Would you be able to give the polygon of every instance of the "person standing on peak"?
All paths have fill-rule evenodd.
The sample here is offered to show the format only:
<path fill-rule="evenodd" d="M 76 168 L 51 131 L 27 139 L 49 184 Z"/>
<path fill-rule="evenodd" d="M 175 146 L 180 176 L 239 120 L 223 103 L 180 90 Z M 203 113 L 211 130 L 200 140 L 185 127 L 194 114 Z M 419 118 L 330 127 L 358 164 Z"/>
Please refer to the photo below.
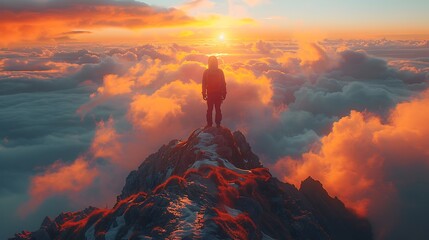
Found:
<path fill-rule="evenodd" d="M 202 85 L 202 93 L 203 99 L 207 101 L 207 114 L 206 112 L 207 126 L 205 127 L 211 127 L 213 123 L 212 117 L 213 107 L 214 105 L 216 111 L 215 120 L 217 127 L 220 127 L 221 122 L 222 118 L 221 108 L 220 107 L 222 102 L 226 97 L 226 85 L 225 78 L 224 74 L 222 70 L 218 68 L 218 59 L 214 56 L 210 56 L 208 60 L 208 69 L 205 70 L 203 74 Z"/>

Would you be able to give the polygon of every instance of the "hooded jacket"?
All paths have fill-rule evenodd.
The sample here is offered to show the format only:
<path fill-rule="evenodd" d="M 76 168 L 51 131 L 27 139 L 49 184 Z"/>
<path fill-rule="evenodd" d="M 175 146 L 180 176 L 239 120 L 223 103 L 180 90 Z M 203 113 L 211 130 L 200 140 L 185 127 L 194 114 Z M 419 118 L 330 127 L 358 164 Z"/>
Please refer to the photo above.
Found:
<path fill-rule="evenodd" d="M 226 84 L 224 74 L 222 70 L 218 68 L 218 62 L 216 57 L 213 56 L 209 58 L 209 64 L 208 69 L 205 70 L 203 74 L 202 85 L 202 92 L 203 96 L 209 96 L 207 97 L 218 96 L 222 96 L 224 99 L 226 96 Z"/>

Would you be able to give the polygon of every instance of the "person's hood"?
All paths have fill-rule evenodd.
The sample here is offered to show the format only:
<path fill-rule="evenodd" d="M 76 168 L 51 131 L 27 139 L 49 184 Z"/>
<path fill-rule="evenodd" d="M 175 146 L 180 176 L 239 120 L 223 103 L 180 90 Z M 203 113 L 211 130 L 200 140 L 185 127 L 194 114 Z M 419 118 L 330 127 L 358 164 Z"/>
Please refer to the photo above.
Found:
<path fill-rule="evenodd" d="M 214 56 L 210 56 L 208 60 L 208 68 L 211 69 L 218 69 L 218 59 Z"/>

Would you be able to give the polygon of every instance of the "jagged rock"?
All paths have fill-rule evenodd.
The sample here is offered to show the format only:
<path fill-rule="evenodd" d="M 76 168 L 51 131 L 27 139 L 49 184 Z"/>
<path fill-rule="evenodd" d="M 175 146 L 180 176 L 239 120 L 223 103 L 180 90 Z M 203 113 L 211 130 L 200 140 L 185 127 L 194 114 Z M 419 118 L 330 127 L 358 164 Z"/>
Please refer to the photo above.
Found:
<path fill-rule="evenodd" d="M 16 234 L 14 239 L 193 239 L 372 239 L 371 227 L 367 221 L 358 217 L 346 208 L 342 202 L 336 198 L 331 198 L 319 182 L 312 179 L 305 180 L 299 190 L 293 186 L 273 178 L 268 169 L 263 168 L 258 158 L 252 151 L 243 134 L 239 132 L 232 133 L 226 128 L 196 129 L 186 141 L 173 140 L 148 157 L 136 170 L 130 173 L 113 209 L 100 209 L 91 207 L 79 212 L 61 214 L 53 220 L 46 218 L 38 231 Z"/>
<path fill-rule="evenodd" d="M 320 223 L 334 239 L 371 239 L 372 237 L 371 232 L 365 231 L 367 229 L 371 229 L 370 223 L 367 220 L 360 218 L 350 210 L 346 209 L 345 205 L 336 197 L 331 198 L 320 182 L 309 177 L 301 183 L 300 191 L 310 203 L 313 209 L 313 213 L 318 217 Z M 351 237 L 350 232 L 355 232 Z"/>
<path fill-rule="evenodd" d="M 187 141 L 182 142 L 177 140 L 173 140 L 167 145 L 162 146 L 157 152 L 149 156 L 140 166 L 137 170 L 130 173 L 126 180 L 126 183 L 118 200 L 123 199 L 131 195 L 141 191 L 147 192 L 153 189 L 172 175 L 183 175 L 193 163 L 203 160 L 207 158 L 206 149 L 200 148 L 199 144 L 204 144 L 205 139 L 200 136 L 209 136 L 211 142 L 209 146 L 217 149 L 210 149 L 215 152 L 219 157 L 239 168 L 246 169 L 261 167 L 258 157 L 252 152 L 242 133 L 236 131 L 233 136 L 227 128 L 209 128 L 204 130 L 200 129 L 195 130 L 190 136 Z"/>

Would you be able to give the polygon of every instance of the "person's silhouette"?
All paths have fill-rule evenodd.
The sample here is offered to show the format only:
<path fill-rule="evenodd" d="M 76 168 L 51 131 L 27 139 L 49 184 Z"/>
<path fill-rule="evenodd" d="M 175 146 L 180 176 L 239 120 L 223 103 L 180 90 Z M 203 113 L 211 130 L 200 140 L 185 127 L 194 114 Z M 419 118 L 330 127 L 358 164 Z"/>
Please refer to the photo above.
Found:
<path fill-rule="evenodd" d="M 207 127 L 211 127 L 213 123 L 212 117 L 213 107 L 214 105 L 216 111 L 215 120 L 217 127 L 220 127 L 221 122 L 222 118 L 221 108 L 220 107 L 222 102 L 226 97 L 226 84 L 224 74 L 222 70 L 218 68 L 218 59 L 214 56 L 210 56 L 208 60 L 208 69 L 205 70 L 203 74 L 202 85 L 202 95 L 204 100 L 207 100 L 207 112 L 206 116 L 207 122 Z"/>

